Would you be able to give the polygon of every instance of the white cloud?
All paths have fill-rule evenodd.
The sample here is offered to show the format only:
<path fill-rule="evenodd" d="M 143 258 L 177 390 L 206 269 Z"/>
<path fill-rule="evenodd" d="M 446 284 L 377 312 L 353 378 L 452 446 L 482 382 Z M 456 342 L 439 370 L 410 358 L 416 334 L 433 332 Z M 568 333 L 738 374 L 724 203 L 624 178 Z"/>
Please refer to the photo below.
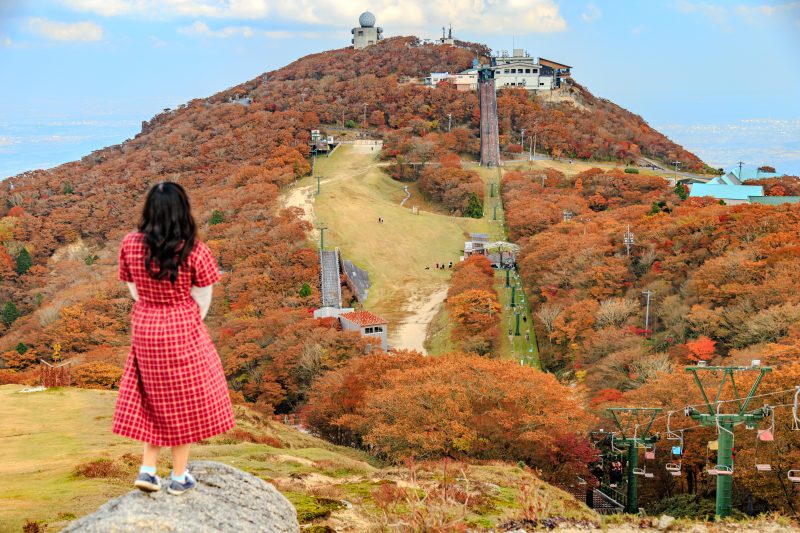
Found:
<path fill-rule="evenodd" d="M 161 17 L 182 16 L 220 18 L 252 19 L 265 17 L 269 12 L 271 1 L 267 0 L 63 0 L 64 4 L 75 10 L 89 12 L 108 17 L 124 15 L 137 15 Z"/>
<path fill-rule="evenodd" d="M 406 32 L 430 32 L 432 28 L 452 23 L 456 34 L 461 30 L 476 30 L 495 33 L 508 33 L 511 27 L 517 35 L 563 31 L 568 27 L 555 0 L 449 0 L 445 2 L 432 2 L 428 0 L 358 0 L 345 2 L 337 0 L 63 0 L 64 4 L 76 10 L 93 13 L 103 16 L 136 16 L 169 18 L 180 17 L 246 19 L 264 19 L 268 14 L 271 18 L 313 25 L 336 26 L 350 28 L 355 25 L 361 12 L 369 10 L 376 14 L 378 24 L 386 28 L 388 34 L 398 34 Z"/>
<path fill-rule="evenodd" d="M 631 33 L 635 35 L 639 35 L 647 31 L 647 29 L 648 29 L 646 25 L 639 25 L 631 29 Z"/>
<path fill-rule="evenodd" d="M 240 36 L 248 38 L 255 36 L 255 31 L 248 26 L 229 26 L 216 30 L 210 29 L 208 25 L 201 21 L 197 21 L 190 26 L 179 28 L 178 31 L 186 35 L 196 35 L 205 37 L 220 38 L 227 38 L 235 36 Z"/>
<path fill-rule="evenodd" d="M 288 31 L 277 30 L 275 31 L 265 31 L 264 34 L 267 37 L 273 39 L 284 39 L 295 38 L 295 33 Z"/>
<path fill-rule="evenodd" d="M 48 39 L 56 41 L 71 42 L 85 42 L 98 41 L 103 38 L 103 29 L 93 22 L 87 21 L 72 23 L 59 22 L 37 17 L 32 17 L 27 20 L 27 27 L 30 31 Z"/>
<path fill-rule="evenodd" d="M 771 16 L 793 10 L 800 10 L 800 1 L 794 1 L 777 5 L 768 5 L 748 6 L 743 4 L 736 7 L 738 13 L 745 16 L 754 15 L 760 15 Z"/>
<path fill-rule="evenodd" d="M 592 22 L 602 17 L 602 11 L 591 1 L 586 7 L 585 11 L 581 15 L 582 20 L 586 22 Z"/>
<path fill-rule="evenodd" d="M 7 36 L 4 36 L 2 40 L 2 45 L 8 47 L 12 46 L 13 44 L 13 42 L 11 38 Z"/>
<path fill-rule="evenodd" d="M 721 27 L 727 31 L 732 31 L 729 22 L 729 13 L 726 7 L 719 5 L 706 2 L 690 2 L 686 0 L 677 0 L 675 6 L 678 11 L 685 14 L 699 14 L 708 17 L 715 24 Z"/>

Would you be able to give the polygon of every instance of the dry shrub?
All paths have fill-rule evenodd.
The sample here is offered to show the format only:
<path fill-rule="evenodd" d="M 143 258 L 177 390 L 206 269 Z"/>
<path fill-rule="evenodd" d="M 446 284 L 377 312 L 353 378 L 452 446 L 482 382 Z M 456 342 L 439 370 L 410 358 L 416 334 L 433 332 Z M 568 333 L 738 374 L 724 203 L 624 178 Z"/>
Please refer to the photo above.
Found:
<path fill-rule="evenodd" d="M 267 445 L 276 448 L 283 448 L 283 444 L 276 438 L 272 436 L 262 434 L 258 435 L 243 429 L 236 428 L 226 433 L 226 436 L 229 437 L 237 442 L 248 442 Z"/>
<path fill-rule="evenodd" d="M 79 387 L 97 389 L 112 389 L 117 387 L 122 375 L 122 369 L 115 365 L 103 362 L 92 362 L 79 365 L 72 369 L 72 376 L 74 384 Z"/>
<path fill-rule="evenodd" d="M 18 384 L 31 386 L 39 383 L 39 368 L 31 368 L 24 371 L 17 372 L 7 369 L 0 369 L 0 385 L 13 384 Z"/>
<path fill-rule="evenodd" d="M 74 475 L 87 478 L 125 478 L 129 475 L 123 469 L 114 463 L 111 459 L 102 458 L 77 465 L 74 470 Z"/>
<path fill-rule="evenodd" d="M 26 519 L 22 529 L 23 533 L 39 533 L 43 531 L 46 527 L 46 525 L 42 525 L 37 521 L 33 521 Z"/>

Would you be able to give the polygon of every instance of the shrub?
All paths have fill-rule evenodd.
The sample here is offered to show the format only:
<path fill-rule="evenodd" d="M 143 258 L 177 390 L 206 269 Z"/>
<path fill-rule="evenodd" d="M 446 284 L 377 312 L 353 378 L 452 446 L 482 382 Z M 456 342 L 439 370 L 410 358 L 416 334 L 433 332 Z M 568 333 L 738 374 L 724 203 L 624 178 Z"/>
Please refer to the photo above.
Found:
<path fill-rule="evenodd" d="M 74 470 L 74 475 L 87 478 L 124 478 L 128 473 L 118 466 L 111 459 L 102 458 L 77 465 Z"/>
<path fill-rule="evenodd" d="M 220 211 L 215 209 L 212 213 L 211 217 L 209 221 L 209 225 L 216 225 L 224 222 L 224 214 Z"/>
<path fill-rule="evenodd" d="M 639 170 L 635 168 L 627 167 L 629 168 L 625 168 L 624 172 L 630 174 L 639 174 Z"/>
<path fill-rule="evenodd" d="M 92 362 L 76 366 L 72 372 L 72 378 L 75 385 L 82 388 L 105 389 L 112 389 L 117 387 L 122 375 L 122 369 L 112 364 L 103 362 Z"/>
<path fill-rule="evenodd" d="M 29 252 L 26 248 L 22 247 L 19 252 L 16 259 L 16 265 L 15 269 L 17 273 L 21 275 L 25 273 L 32 267 L 33 263 L 32 259 Z"/>

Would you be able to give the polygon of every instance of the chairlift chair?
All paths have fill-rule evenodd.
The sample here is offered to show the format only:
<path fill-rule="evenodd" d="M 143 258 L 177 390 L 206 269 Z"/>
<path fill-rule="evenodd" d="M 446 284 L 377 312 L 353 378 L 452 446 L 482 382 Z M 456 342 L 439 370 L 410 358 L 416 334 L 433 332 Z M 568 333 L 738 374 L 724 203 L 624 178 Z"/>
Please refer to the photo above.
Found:
<path fill-rule="evenodd" d="M 706 472 L 710 475 L 718 475 L 733 476 L 733 467 L 726 465 L 717 465 Z"/>
<path fill-rule="evenodd" d="M 769 463 L 759 462 L 759 455 L 758 450 L 759 446 L 759 442 L 774 442 L 774 430 L 775 426 L 774 409 L 768 406 L 764 406 L 768 411 L 771 418 L 770 428 L 757 430 L 757 434 L 756 443 L 754 448 L 755 462 L 755 467 L 758 472 L 769 472 L 773 470 Z"/>
<path fill-rule="evenodd" d="M 787 472 L 787 476 L 790 481 L 794 483 L 800 483 L 800 470 L 790 470 Z"/>
<path fill-rule="evenodd" d="M 634 475 L 638 475 L 645 476 L 647 473 L 645 468 L 634 468 L 633 467 L 632 472 Z"/>

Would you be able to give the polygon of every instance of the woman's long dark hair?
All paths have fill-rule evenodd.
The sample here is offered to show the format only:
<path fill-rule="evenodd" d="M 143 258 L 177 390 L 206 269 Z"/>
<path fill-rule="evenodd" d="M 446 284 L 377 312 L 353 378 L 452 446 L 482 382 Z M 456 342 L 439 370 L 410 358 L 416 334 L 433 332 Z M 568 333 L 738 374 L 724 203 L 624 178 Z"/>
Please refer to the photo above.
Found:
<path fill-rule="evenodd" d="M 152 278 L 160 280 L 168 279 L 174 283 L 178 276 L 178 267 L 186 261 L 194 247 L 196 236 L 196 225 L 192 215 L 188 196 L 182 186 L 176 183 L 166 181 L 154 185 L 148 192 L 138 230 L 143 233 L 147 251 L 145 257 L 145 268 Z"/>

